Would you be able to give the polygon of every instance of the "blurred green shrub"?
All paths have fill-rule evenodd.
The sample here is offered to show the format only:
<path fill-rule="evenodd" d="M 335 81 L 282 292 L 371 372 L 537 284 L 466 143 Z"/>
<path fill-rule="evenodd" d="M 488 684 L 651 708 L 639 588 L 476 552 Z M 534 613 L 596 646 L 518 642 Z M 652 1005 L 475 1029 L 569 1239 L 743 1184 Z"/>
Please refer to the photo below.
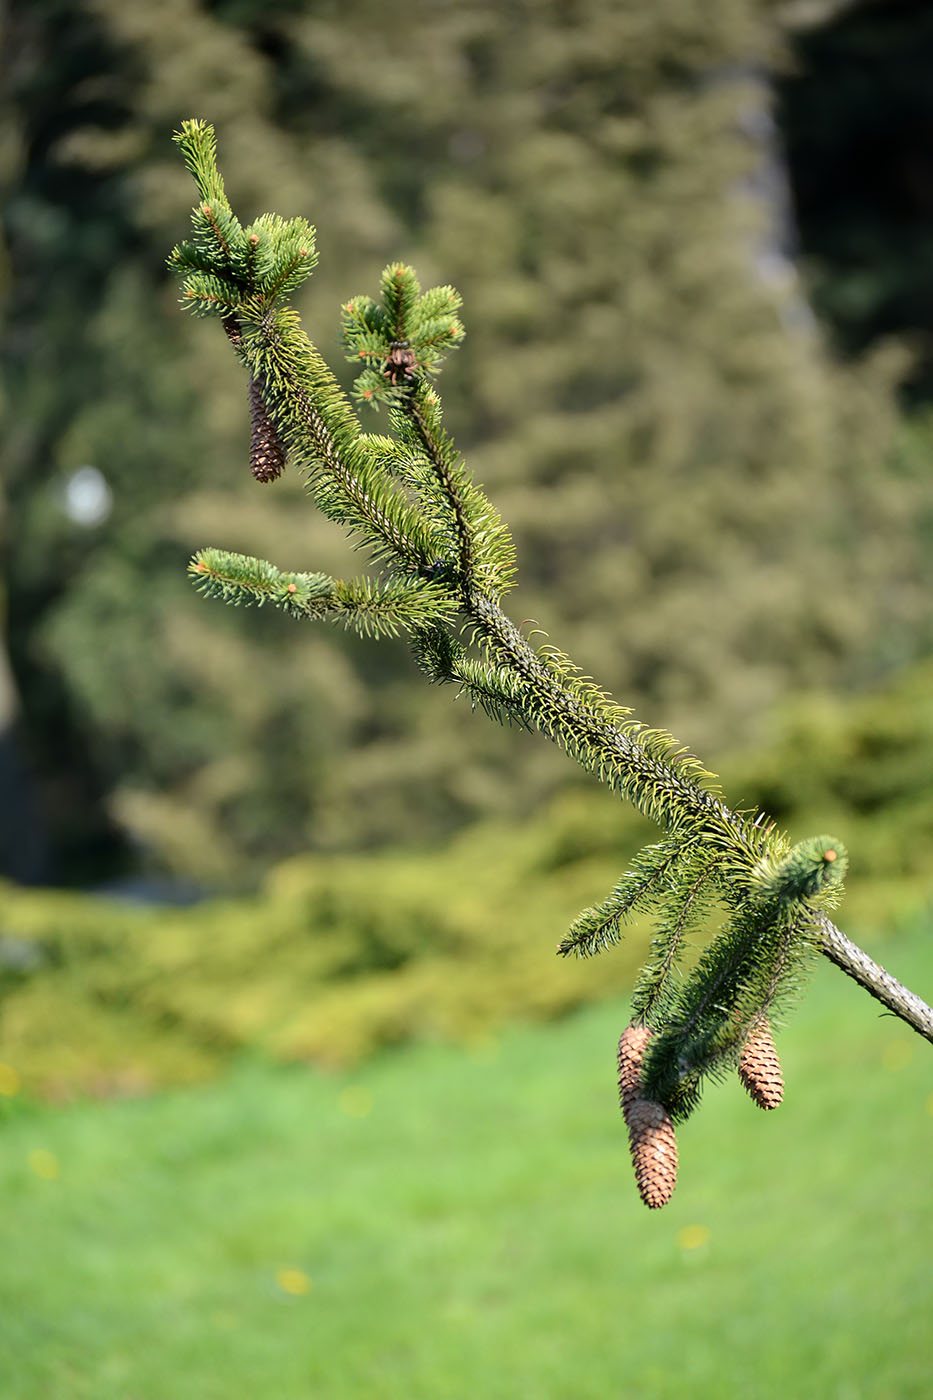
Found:
<path fill-rule="evenodd" d="M 531 814 L 522 825 L 476 824 L 443 849 L 334 857 L 296 856 L 275 867 L 258 896 L 206 903 L 184 910 L 145 909 L 99 897 L 4 887 L 0 908 L 0 1059 L 14 1067 L 29 1090 L 45 1095 L 133 1092 L 210 1075 L 241 1050 L 332 1066 L 347 1064 L 378 1048 L 416 1037 L 481 1042 L 505 1020 L 556 1017 L 589 1000 L 622 994 L 641 959 L 646 932 L 636 926 L 622 947 L 588 963 L 560 960 L 553 951 L 572 916 L 611 886 L 628 857 L 646 840 L 648 826 L 596 789 L 580 784 Z M 842 922 L 849 931 L 876 936 L 929 905 L 933 890 L 929 861 L 933 822 L 933 663 L 924 663 L 884 690 L 848 703 L 817 696 L 798 699 L 775 718 L 767 748 L 734 756 L 722 771 L 729 798 L 767 806 L 796 836 L 827 823 L 845 833 L 853 868 Z"/>

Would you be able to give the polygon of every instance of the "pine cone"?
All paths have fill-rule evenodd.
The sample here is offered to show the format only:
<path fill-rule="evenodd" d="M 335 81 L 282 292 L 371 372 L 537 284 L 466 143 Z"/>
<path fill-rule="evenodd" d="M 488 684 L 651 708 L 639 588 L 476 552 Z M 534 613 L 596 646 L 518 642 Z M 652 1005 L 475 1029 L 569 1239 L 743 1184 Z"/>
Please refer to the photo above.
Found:
<path fill-rule="evenodd" d="M 639 1194 L 644 1203 L 651 1209 L 663 1207 L 670 1199 L 676 1186 L 677 1170 L 677 1145 L 672 1121 L 662 1104 L 650 1100 L 635 1099 L 629 1107 L 627 1114 L 631 1152 Z"/>
<path fill-rule="evenodd" d="M 761 1109 L 770 1110 L 779 1106 L 783 1099 L 784 1083 L 781 1067 L 769 1022 L 764 1018 L 744 1043 L 738 1067 L 738 1074 L 747 1092 Z"/>
<path fill-rule="evenodd" d="M 629 1108 L 638 1095 L 642 1064 L 646 1048 L 651 1036 L 649 1027 L 632 1022 L 623 1032 L 618 1044 L 618 1082 L 620 1098 L 623 1113 L 627 1122 Z"/>
<path fill-rule="evenodd" d="M 285 463 L 285 448 L 265 407 L 262 395 L 261 381 L 251 375 L 249 382 L 249 397 L 251 432 L 249 457 L 252 474 L 257 481 L 265 483 L 279 478 Z"/>
<path fill-rule="evenodd" d="M 266 410 L 263 398 L 261 381 L 250 375 L 248 392 L 251 429 L 249 457 L 252 474 L 257 481 L 264 483 L 273 481 L 279 477 L 284 467 L 286 455 L 285 448 Z M 234 316 L 224 318 L 222 325 L 232 345 L 237 348 L 242 345 L 242 332 Z"/>

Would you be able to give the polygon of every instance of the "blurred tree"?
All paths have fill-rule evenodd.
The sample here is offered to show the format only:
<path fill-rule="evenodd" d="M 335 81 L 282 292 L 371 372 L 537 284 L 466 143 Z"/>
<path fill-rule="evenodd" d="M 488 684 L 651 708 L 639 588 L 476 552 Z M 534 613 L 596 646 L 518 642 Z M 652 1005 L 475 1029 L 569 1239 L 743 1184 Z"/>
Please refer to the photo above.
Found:
<path fill-rule="evenodd" d="M 545 614 L 580 661 L 698 745 L 748 733 L 777 694 L 801 682 L 852 683 L 875 677 L 923 646 L 931 567 L 914 523 L 929 512 L 930 484 L 920 472 L 893 465 L 895 356 L 838 367 L 826 352 L 781 245 L 767 76 L 780 51 L 773 6 L 758 0 L 551 3 L 383 4 L 171 0 L 155 8 L 92 0 L 38 6 L 12 0 L 6 12 L 7 90 L 1 122 L 9 188 L 6 395 L 15 408 L 1 449 L 11 533 L 4 563 L 11 657 L 23 705 L 28 746 L 65 878 L 102 870 L 128 839 L 134 856 L 214 882 L 249 881 L 277 853 L 437 836 L 477 814 L 525 812 L 565 777 L 561 764 L 529 739 L 517 746 L 413 688 L 405 650 L 332 633 L 299 639 L 284 618 L 262 628 L 246 613 L 209 619 L 185 591 L 183 560 L 203 540 L 347 572 L 339 533 L 294 511 L 299 486 L 287 477 L 260 493 L 247 471 L 244 386 L 222 344 L 176 317 L 161 261 L 189 195 L 166 136 L 194 108 L 222 127 L 228 183 L 240 208 L 278 207 L 315 218 L 325 259 L 308 310 L 318 342 L 334 344 L 338 306 L 392 255 L 414 260 L 430 280 L 456 281 L 465 294 L 468 338 L 446 392 L 450 423 L 515 528 L 522 569 L 521 614 Z"/>

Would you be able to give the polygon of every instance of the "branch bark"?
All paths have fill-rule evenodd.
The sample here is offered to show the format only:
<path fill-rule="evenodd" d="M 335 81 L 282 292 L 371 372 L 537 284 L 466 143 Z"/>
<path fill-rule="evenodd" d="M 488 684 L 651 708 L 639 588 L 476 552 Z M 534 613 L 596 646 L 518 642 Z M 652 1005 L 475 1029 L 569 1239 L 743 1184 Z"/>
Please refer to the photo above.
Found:
<path fill-rule="evenodd" d="M 575 697 L 567 695 L 556 676 L 551 673 L 504 612 L 488 598 L 473 596 L 465 611 L 480 632 L 495 646 L 504 663 L 519 671 L 525 680 L 546 689 L 552 702 L 565 710 L 574 727 L 584 726 L 593 747 L 605 747 L 617 759 L 635 767 L 643 763 L 658 771 L 658 760 L 643 753 L 636 739 L 606 724 Z M 867 955 L 822 913 L 814 911 L 813 916 L 822 954 L 885 1007 L 933 1044 L 933 1009 Z M 664 774 L 679 802 L 691 805 L 698 815 L 713 815 L 739 835 L 748 823 L 717 797 L 687 781 L 672 768 Z"/>
<path fill-rule="evenodd" d="M 933 1042 L 933 1009 L 873 960 L 836 927 L 825 915 L 819 914 L 816 918 L 823 955 L 866 990 L 872 996 L 929 1041 Z"/>

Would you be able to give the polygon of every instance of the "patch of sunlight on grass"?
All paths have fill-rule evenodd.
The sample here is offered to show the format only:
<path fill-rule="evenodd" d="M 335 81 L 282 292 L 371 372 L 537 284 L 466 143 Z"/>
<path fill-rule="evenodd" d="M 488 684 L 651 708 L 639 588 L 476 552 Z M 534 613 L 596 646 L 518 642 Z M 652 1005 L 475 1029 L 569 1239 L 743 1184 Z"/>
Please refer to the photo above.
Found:
<path fill-rule="evenodd" d="M 58 1179 L 61 1173 L 61 1167 L 60 1162 L 56 1155 L 47 1149 L 37 1148 L 29 1152 L 27 1160 L 30 1171 L 35 1175 L 46 1181 L 52 1181 Z"/>
<path fill-rule="evenodd" d="M 293 1296 L 304 1296 L 312 1289 L 312 1281 L 304 1271 L 291 1267 L 278 1269 L 275 1276 L 278 1287 L 284 1292 Z"/>
<path fill-rule="evenodd" d="M 366 1088 L 358 1085 L 350 1085 L 340 1093 L 338 1102 L 340 1110 L 346 1117 L 361 1119 L 368 1117 L 372 1111 L 374 1104 L 373 1094 Z"/>
<path fill-rule="evenodd" d="M 692 1224 L 684 1227 L 677 1233 L 677 1241 L 681 1249 L 688 1251 L 695 1250 L 707 1244 L 711 1237 L 711 1230 L 705 1225 Z"/>

